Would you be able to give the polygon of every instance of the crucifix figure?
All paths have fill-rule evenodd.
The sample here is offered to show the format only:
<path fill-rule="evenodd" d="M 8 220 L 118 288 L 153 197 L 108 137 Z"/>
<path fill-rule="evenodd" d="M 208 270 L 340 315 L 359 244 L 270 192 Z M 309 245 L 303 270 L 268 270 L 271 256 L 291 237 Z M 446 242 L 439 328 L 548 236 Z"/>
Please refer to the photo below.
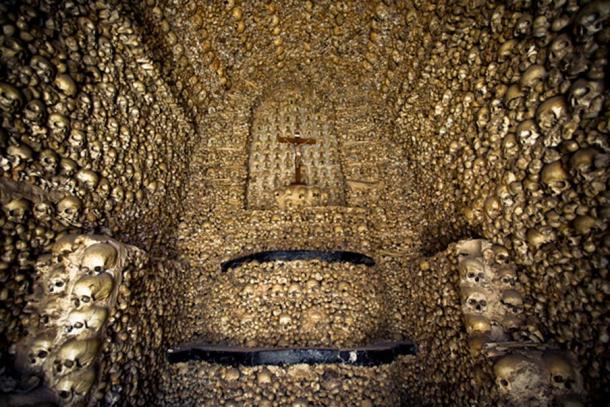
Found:
<path fill-rule="evenodd" d="M 293 137 L 283 137 L 278 135 L 277 139 L 279 143 L 284 143 L 293 144 L 295 147 L 295 181 L 289 185 L 307 185 L 302 181 L 301 166 L 301 145 L 311 145 L 316 144 L 316 140 L 313 138 L 307 138 L 301 137 L 300 130 L 299 132 L 298 125 Z"/>

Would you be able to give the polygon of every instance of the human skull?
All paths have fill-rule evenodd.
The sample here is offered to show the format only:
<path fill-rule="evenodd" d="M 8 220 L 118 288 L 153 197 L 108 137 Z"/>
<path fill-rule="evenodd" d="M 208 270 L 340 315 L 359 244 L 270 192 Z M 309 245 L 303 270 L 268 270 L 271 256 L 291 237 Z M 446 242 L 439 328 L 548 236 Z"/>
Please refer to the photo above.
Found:
<path fill-rule="evenodd" d="M 466 258 L 459 263 L 459 267 L 461 279 L 464 285 L 473 286 L 477 286 L 485 284 L 486 280 L 485 275 L 485 270 L 483 262 L 477 258 Z"/>
<path fill-rule="evenodd" d="M 575 112 L 579 112 L 583 114 L 583 117 L 591 119 L 597 117 L 597 116 L 601 110 L 603 101 L 602 94 L 604 90 L 604 85 L 602 81 L 588 81 L 584 79 L 579 79 L 570 87 L 569 100 L 571 105 Z"/>
<path fill-rule="evenodd" d="M 103 82 L 100 86 L 106 97 L 108 101 L 113 101 L 115 97 L 117 92 L 116 88 L 113 83 L 107 82 Z"/>
<path fill-rule="evenodd" d="M 68 196 L 59 201 L 57 205 L 57 211 L 61 221 L 65 224 L 66 223 L 69 225 L 75 224 L 78 220 L 80 216 L 81 208 L 81 202 L 77 197 Z"/>
<path fill-rule="evenodd" d="M 548 131 L 554 127 L 566 121 L 568 117 L 568 106 L 563 96 L 555 96 L 550 98 L 541 104 L 539 106 L 536 112 L 537 125 L 543 130 Z"/>
<path fill-rule="evenodd" d="M 588 172 L 592 167 L 594 163 L 595 159 L 599 152 L 594 148 L 584 148 L 576 151 L 570 159 L 570 167 L 572 171 L 579 175 Z"/>
<path fill-rule="evenodd" d="M 23 198 L 17 198 L 12 200 L 5 204 L 3 208 L 8 220 L 12 222 L 21 223 L 24 221 L 30 209 L 30 202 Z"/>
<path fill-rule="evenodd" d="M 505 308 L 511 312 L 509 313 L 515 314 L 519 314 L 523 312 L 523 299 L 520 293 L 512 288 L 507 290 L 503 291 L 502 295 L 501 302 Z"/>
<path fill-rule="evenodd" d="M 63 376 L 71 373 L 79 369 L 88 367 L 93 363 L 98 354 L 101 343 L 98 338 L 79 339 L 73 338 L 63 344 L 58 351 L 54 361 L 54 371 Z"/>
<path fill-rule="evenodd" d="M 25 107 L 23 112 L 25 119 L 31 122 L 36 123 L 41 123 L 44 118 L 45 118 L 46 114 L 46 107 L 44 103 L 40 100 L 34 99 L 27 103 Z"/>
<path fill-rule="evenodd" d="M 103 145 L 100 140 L 92 140 L 89 144 L 89 149 L 90 157 L 94 160 L 98 160 L 102 157 L 104 152 Z"/>
<path fill-rule="evenodd" d="M 9 162 L 11 163 L 13 167 L 16 167 L 22 164 L 22 163 L 31 161 L 33 157 L 33 153 L 31 149 L 26 145 L 12 145 L 8 146 L 7 150 L 6 150 Z"/>
<path fill-rule="evenodd" d="M 92 306 L 88 306 L 79 310 L 77 309 L 72 311 L 68 316 L 66 322 L 66 331 L 69 336 L 78 336 L 82 333 L 88 331 L 89 333 L 100 334 L 102 329 L 108 318 L 108 310 L 106 307 Z"/>
<path fill-rule="evenodd" d="M 542 15 L 536 17 L 533 23 L 533 35 L 538 38 L 543 38 L 548 36 L 551 25 L 546 16 Z"/>
<path fill-rule="evenodd" d="M 568 34 L 564 34 L 558 35 L 553 41 L 550 46 L 549 52 L 548 59 L 552 66 L 559 66 L 566 57 L 573 54 L 574 48 L 571 40 Z"/>
<path fill-rule="evenodd" d="M 539 84 L 546 78 L 547 74 L 546 70 L 543 65 L 538 64 L 534 64 L 529 67 L 523 74 L 520 81 L 522 87 L 527 88 L 534 88 Z"/>
<path fill-rule="evenodd" d="M 494 254 L 493 260 L 496 264 L 503 265 L 507 264 L 510 258 L 510 256 L 509 252 L 504 246 L 498 245 L 492 245 L 492 250 Z"/>
<path fill-rule="evenodd" d="M 465 323 L 467 332 L 469 335 L 480 334 L 487 334 L 491 333 L 492 329 L 490 320 L 482 315 L 476 314 L 472 314 L 468 315 L 465 315 Z"/>
<path fill-rule="evenodd" d="M 55 387 L 56 390 L 63 403 L 68 404 L 79 400 L 85 397 L 95 382 L 96 374 L 94 368 L 81 370 L 63 377 L 59 380 Z"/>
<path fill-rule="evenodd" d="M 477 314 L 484 315 L 488 313 L 489 307 L 490 297 L 489 293 L 479 288 L 474 288 L 466 288 L 462 290 L 463 301 L 463 305 L 464 313 L 471 314 Z"/>
<path fill-rule="evenodd" d="M 54 75 L 54 67 L 52 63 L 46 58 L 40 55 L 33 55 L 30 61 L 30 65 L 34 70 L 34 71 L 43 82 L 50 82 Z"/>
<path fill-rule="evenodd" d="M 543 245 L 549 243 L 555 239 L 555 235 L 554 231 L 550 228 L 546 227 L 537 227 L 528 229 L 526 235 L 527 244 L 532 248 L 537 249 Z"/>
<path fill-rule="evenodd" d="M 468 256 L 477 257 L 481 255 L 483 239 L 472 239 L 468 240 L 461 241 L 457 244 L 456 248 L 458 253 L 458 256 L 462 257 L 463 256 Z"/>
<path fill-rule="evenodd" d="M 502 268 L 498 271 L 498 279 L 500 283 L 503 288 L 514 288 L 517 283 L 517 274 L 513 267 L 506 266 Z"/>
<path fill-rule="evenodd" d="M 53 208 L 49 203 L 43 201 L 38 203 L 34 207 L 33 212 L 34 216 L 38 221 L 45 222 L 49 222 L 52 220 Z"/>
<path fill-rule="evenodd" d="M 38 321 L 41 326 L 46 327 L 51 326 L 53 322 L 57 320 L 60 316 L 64 310 L 64 303 L 61 297 L 55 296 L 47 296 L 43 302 L 35 307 L 38 311 Z"/>
<path fill-rule="evenodd" d="M 511 39 L 507 41 L 506 41 L 499 47 L 498 52 L 498 60 L 499 62 L 503 62 L 507 60 L 511 56 L 517 42 L 515 39 Z"/>
<path fill-rule="evenodd" d="M 86 118 L 90 114 L 92 106 L 91 98 L 87 93 L 81 92 L 77 98 L 77 117 L 82 120 Z"/>
<path fill-rule="evenodd" d="M 109 196 L 111 191 L 111 187 L 110 182 L 105 178 L 101 178 L 98 184 L 97 191 L 100 196 L 100 197 L 105 198 Z"/>
<path fill-rule="evenodd" d="M 60 174 L 64 175 L 68 177 L 72 177 L 74 175 L 78 168 L 78 164 L 73 160 L 69 158 L 65 157 L 61 158 L 59 166 L 60 170 Z"/>
<path fill-rule="evenodd" d="M 58 165 L 59 159 L 58 155 L 53 150 L 49 149 L 44 149 L 40 154 L 39 158 L 42 166 L 45 171 L 49 174 L 55 174 Z"/>
<path fill-rule="evenodd" d="M 61 114 L 57 113 L 52 113 L 54 114 L 49 115 L 48 121 L 48 125 L 51 133 L 58 141 L 63 141 L 67 135 L 70 127 L 70 122 L 68 118 Z"/>
<path fill-rule="evenodd" d="M 484 129 L 489 122 L 490 118 L 490 112 L 489 110 L 485 105 L 478 110 L 477 115 L 476 123 L 479 129 Z"/>
<path fill-rule="evenodd" d="M 502 204 L 498 198 L 493 194 L 488 196 L 483 205 L 485 212 L 490 219 L 495 219 L 499 215 L 502 208 Z"/>
<path fill-rule="evenodd" d="M 101 272 L 106 271 L 115 267 L 117 262 L 118 254 L 117 250 L 110 243 L 98 243 L 90 246 L 85 249 L 81 262 L 81 268 L 87 271 L 100 273 Z"/>
<path fill-rule="evenodd" d="M 57 256 L 66 254 L 75 250 L 77 245 L 77 240 L 80 235 L 74 234 L 67 234 L 58 238 L 53 245 L 51 249 L 52 253 Z"/>
<path fill-rule="evenodd" d="M 525 145 L 531 145 L 535 144 L 536 140 L 538 139 L 539 135 L 538 129 L 536 124 L 533 120 L 529 119 L 522 122 L 517 126 L 516 133 L 520 141 Z"/>
<path fill-rule="evenodd" d="M 96 187 L 99 181 L 99 177 L 97 173 L 91 170 L 86 169 L 82 169 L 77 172 L 76 176 L 77 180 L 83 184 L 88 188 L 92 190 Z"/>
<path fill-rule="evenodd" d="M 51 269 L 48 280 L 48 292 L 51 294 L 56 295 L 64 293 L 67 288 L 68 280 L 68 275 L 62 264 L 54 264 Z"/>
<path fill-rule="evenodd" d="M 575 387 L 578 382 L 577 374 L 568 357 L 557 351 L 548 351 L 543 354 L 543 363 L 549 375 L 549 381 L 552 386 L 560 390 L 575 390 Z"/>
<path fill-rule="evenodd" d="M 518 20 L 515 25 L 514 33 L 515 37 L 520 37 L 529 35 L 531 29 L 532 23 L 532 16 L 528 14 L 523 14 Z"/>
<path fill-rule="evenodd" d="M 324 206 L 328 199 L 328 194 L 315 187 L 300 185 L 292 185 L 280 189 L 275 192 L 275 199 L 278 207 L 283 210 L 288 210 L 305 207 L 318 206 Z"/>
<path fill-rule="evenodd" d="M 47 361 L 52 349 L 55 337 L 52 332 L 47 332 L 37 336 L 33 339 L 28 351 L 28 365 L 33 368 L 40 368 Z"/>
<path fill-rule="evenodd" d="M 519 141 L 514 133 L 508 133 L 504 138 L 502 142 L 502 150 L 505 158 L 510 159 L 518 156 L 519 150 Z"/>
<path fill-rule="evenodd" d="M 0 82 L 0 109 L 1 109 L 9 113 L 14 113 L 18 111 L 24 103 L 25 99 L 21 91 L 16 87 L 4 82 Z"/>
<path fill-rule="evenodd" d="M 604 24 L 610 14 L 610 2 L 607 0 L 596 0 L 587 4 L 580 10 L 575 19 L 576 33 L 582 36 L 585 35 L 594 35 L 604 28 Z"/>
<path fill-rule="evenodd" d="M 564 168 L 562 163 L 560 160 L 553 162 L 546 165 L 542 168 L 541 179 L 542 183 L 546 185 L 551 193 L 554 195 L 559 195 L 570 187 L 570 183 L 568 180 L 568 173 Z"/>
<path fill-rule="evenodd" d="M 493 368 L 499 391 L 505 395 L 512 395 L 518 397 L 526 393 L 526 397 L 531 391 L 527 391 L 537 384 L 542 387 L 542 376 L 539 368 L 535 363 L 524 356 L 519 354 L 508 354 L 510 355 L 504 356 L 495 363 Z"/>
<path fill-rule="evenodd" d="M 86 137 L 85 133 L 82 131 L 78 129 L 72 129 L 72 130 L 69 137 L 68 142 L 71 147 L 76 150 L 82 149 L 85 143 Z"/>
<path fill-rule="evenodd" d="M 117 185 L 112 189 L 111 194 L 112 199 L 117 203 L 122 203 L 125 197 L 125 193 L 124 189 L 121 185 Z"/>
<path fill-rule="evenodd" d="M 55 79 L 54 84 L 61 92 L 67 96 L 72 97 L 76 95 L 77 91 L 77 86 L 74 80 L 67 74 L 58 74 Z"/>
<path fill-rule="evenodd" d="M 114 286 L 114 281 L 112 277 L 109 273 L 103 272 L 96 275 L 89 275 L 81 277 L 75 284 L 72 293 L 72 297 L 79 306 L 80 303 L 89 304 L 93 301 L 106 301 L 110 296 Z"/>

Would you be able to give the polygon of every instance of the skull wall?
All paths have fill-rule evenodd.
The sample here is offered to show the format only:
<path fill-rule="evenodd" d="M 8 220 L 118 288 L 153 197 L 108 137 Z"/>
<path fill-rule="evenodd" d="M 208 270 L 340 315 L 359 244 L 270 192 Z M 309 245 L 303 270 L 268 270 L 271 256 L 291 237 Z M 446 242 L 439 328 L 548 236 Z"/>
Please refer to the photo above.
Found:
<path fill-rule="evenodd" d="M 405 370 L 412 398 L 436 404 L 452 402 L 448 389 L 458 389 L 457 399 L 464 402 L 493 400 L 492 388 L 475 393 L 471 382 L 493 383 L 491 372 L 474 370 L 459 312 L 458 271 L 438 254 L 439 268 L 420 261 L 420 257 L 441 251 L 451 242 L 466 236 L 479 236 L 506 247 L 518 267 L 528 315 L 535 315 L 545 340 L 572 351 L 583 368 L 585 386 L 595 399 L 608 387 L 608 233 L 608 107 L 604 76 L 607 69 L 608 2 L 526 1 L 353 2 L 319 1 L 224 2 L 147 0 L 134 2 L 8 2 L 3 24 L 0 102 L 3 118 L 0 140 L 2 151 L 3 256 L 2 331 L 7 345 L 20 338 L 20 315 L 31 280 L 33 261 L 65 230 L 107 231 L 121 240 L 168 258 L 179 252 L 185 264 L 160 260 L 143 273 L 114 328 L 124 341 L 108 349 L 99 396 L 115 402 L 125 399 L 144 402 L 145 389 L 158 389 L 152 366 L 165 369 L 159 350 L 174 340 L 197 335 L 201 294 L 222 260 L 256 251 L 293 248 L 350 249 L 381 259 L 380 271 L 399 306 L 395 335 L 413 337 L 429 364 Z M 280 82 L 316 83 L 336 108 L 340 160 L 346 179 L 347 207 L 290 212 L 245 210 L 249 128 L 256 99 Z M 168 383 L 169 368 L 158 381 Z"/>
<path fill-rule="evenodd" d="M 414 144 L 406 151 L 422 165 L 417 171 L 424 184 L 434 187 L 420 196 L 443 200 L 453 212 L 438 211 L 439 215 L 453 219 L 456 224 L 467 221 L 466 228 L 507 248 L 517 264 L 524 267 L 521 279 L 526 294 L 534 298 L 528 308 L 541 322 L 545 337 L 576 353 L 582 361 L 593 394 L 600 394 L 607 371 L 608 318 L 604 305 L 608 299 L 607 270 L 608 177 L 607 92 L 602 84 L 607 63 L 607 2 L 591 2 L 587 5 L 566 1 L 537 3 L 515 2 L 509 5 L 487 3 L 476 9 L 464 9 L 447 18 L 446 30 L 437 34 L 438 44 L 421 69 L 425 73 L 415 85 L 427 89 L 430 98 L 406 104 L 399 113 L 402 132 L 409 134 L 417 119 L 412 110 L 427 112 L 440 120 L 428 122 L 423 134 L 405 140 Z M 447 62 L 439 68 L 440 59 Z"/>
<path fill-rule="evenodd" d="M 123 6 L 104 2 L 7 1 L 1 4 L 0 99 L 2 126 L 0 133 L 0 197 L 3 209 L 0 218 L 3 252 L 1 262 L 0 348 L 3 365 L 11 366 L 10 346 L 26 334 L 23 309 L 39 275 L 34 266 L 39 256 L 50 251 L 51 243 L 66 233 L 106 233 L 154 253 L 172 253 L 172 231 L 176 226 L 175 213 L 181 194 L 187 159 L 184 153 L 187 141 L 193 132 L 189 117 L 177 102 L 155 63 L 148 57 L 151 53 Z M 113 314 L 110 326 L 117 330 L 117 323 Z"/>

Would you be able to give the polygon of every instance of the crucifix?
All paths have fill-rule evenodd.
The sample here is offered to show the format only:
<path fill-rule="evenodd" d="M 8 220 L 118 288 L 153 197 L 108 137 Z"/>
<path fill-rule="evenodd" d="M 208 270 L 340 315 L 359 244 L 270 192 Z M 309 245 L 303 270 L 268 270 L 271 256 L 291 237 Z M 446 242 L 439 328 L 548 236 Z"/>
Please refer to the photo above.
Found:
<path fill-rule="evenodd" d="M 297 128 L 293 137 L 283 137 L 279 135 L 277 137 L 278 142 L 281 143 L 293 144 L 295 147 L 295 181 L 289 185 L 307 185 L 302 181 L 301 166 L 301 145 L 311 145 L 316 144 L 316 140 L 313 138 L 305 138 L 301 136 L 299 129 L 297 124 Z"/>

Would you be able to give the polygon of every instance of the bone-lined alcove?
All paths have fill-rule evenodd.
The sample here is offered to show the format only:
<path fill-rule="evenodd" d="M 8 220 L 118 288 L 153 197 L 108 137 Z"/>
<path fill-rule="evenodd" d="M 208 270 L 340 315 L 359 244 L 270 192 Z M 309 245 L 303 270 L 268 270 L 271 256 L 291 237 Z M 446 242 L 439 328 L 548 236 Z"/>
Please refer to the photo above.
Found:
<path fill-rule="evenodd" d="M 251 0 L 0 0 L 0 405 L 201 406 L 431 406 L 598 405 L 610 399 L 609 235 L 610 195 L 609 0 Z"/>
<path fill-rule="evenodd" d="M 310 86 L 291 83 L 279 85 L 261 97 L 253 109 L 250 129 L 247 196 L 247 208 L 252 209 L 290 208 L 312 206 L 339 206 L 345 203 L 344 183 L 339 156 L 339 146 L 334 123 L 334 107 L 327 102 Z"/>

